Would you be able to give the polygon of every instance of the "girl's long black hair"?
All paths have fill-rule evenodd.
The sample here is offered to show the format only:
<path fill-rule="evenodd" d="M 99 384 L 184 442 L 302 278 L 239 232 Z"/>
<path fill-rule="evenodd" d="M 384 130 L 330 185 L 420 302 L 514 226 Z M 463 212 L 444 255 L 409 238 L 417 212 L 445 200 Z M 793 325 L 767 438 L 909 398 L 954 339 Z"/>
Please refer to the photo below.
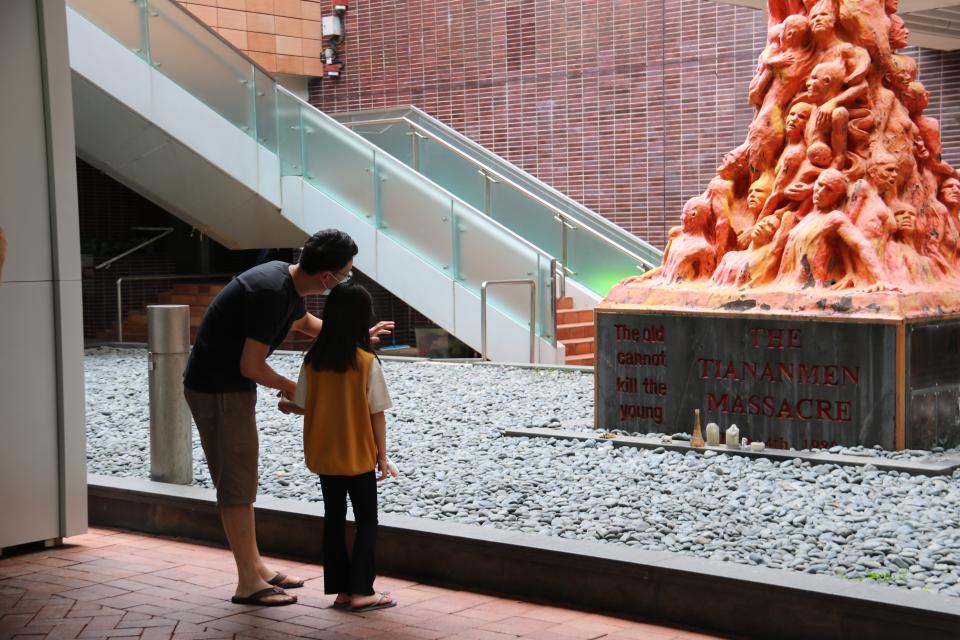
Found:
<path fill-rule="evenodd" d="M 347 282 L 333 288 L 327 298 L 323 313 L 321 331 L 306 354 L 305 359 L 316 371 L 329 370 L 342 373 L 357 366 L 357 358 L 356 349 L 359 348 L 372 353 L 369 328 L 373 323 L 373 302 L 371 294 L 361 285 Z"/>

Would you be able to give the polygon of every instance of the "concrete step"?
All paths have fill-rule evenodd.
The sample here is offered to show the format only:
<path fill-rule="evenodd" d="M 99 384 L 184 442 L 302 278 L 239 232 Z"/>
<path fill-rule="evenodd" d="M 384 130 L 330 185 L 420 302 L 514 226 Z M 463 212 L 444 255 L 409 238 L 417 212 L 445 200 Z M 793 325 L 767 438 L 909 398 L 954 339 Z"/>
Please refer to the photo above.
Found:
<path fill-rule="evenodd" d="M 557 324 L 557 339 L 560 341 L 579 338 L 592 337 L 595 335 L 595 327 L 593 321 L 585 322 L 562 324 Z"/>
<path fill-rule="evenodd" d="M 594 353 L 594 337 L 586 337 L 558 341 L 565 346 L 567 356 L 577 355 L 592 354 Z"/>
<path fill-rule="evenodd" d="M 589 309 L 571 309 L 557 310 L 557 320 L 558 324 L 567 324 L 588 322 L 592 323 L 594 319 L 593 316 L 593 311 Z"/>
<path fill-rule="evenodd" d="M 595 357 L 593 353 L 578 355 L 568 355 L 565 360 L 566 365 L 587 366 L 593 366 L 595 361 Z"/>
<path fill-rule="evenodd" d="M 221 284 L 199 283 L 176 283 L 173 290 L 177 293 L 192 295 L 204 294 L 209 295 L 216 295 L 225 285 Z"/>
<path fill-rule="evenodd" d="M 158 299 L 158 304 L 177 305 L 192 305 L 196 304 L 196 297 L 191 294 L 168 292 L 159 294 Z"/>

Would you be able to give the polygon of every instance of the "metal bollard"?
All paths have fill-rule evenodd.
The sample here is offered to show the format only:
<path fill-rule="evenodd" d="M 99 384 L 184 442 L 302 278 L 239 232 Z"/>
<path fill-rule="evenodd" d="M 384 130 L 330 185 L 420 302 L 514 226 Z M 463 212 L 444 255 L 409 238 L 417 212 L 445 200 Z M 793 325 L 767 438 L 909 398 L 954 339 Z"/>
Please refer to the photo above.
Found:
<path fill-rule="evenodd" d="M 150 442 L 151 480 L 186 485 L 192 484 L 193 474 L 191 428 L 191 416 L 183 394 L 182 374 L 186 366 L 190 348 L 190 308 L 186 305 L 147 305 L 150 421 Z"/>

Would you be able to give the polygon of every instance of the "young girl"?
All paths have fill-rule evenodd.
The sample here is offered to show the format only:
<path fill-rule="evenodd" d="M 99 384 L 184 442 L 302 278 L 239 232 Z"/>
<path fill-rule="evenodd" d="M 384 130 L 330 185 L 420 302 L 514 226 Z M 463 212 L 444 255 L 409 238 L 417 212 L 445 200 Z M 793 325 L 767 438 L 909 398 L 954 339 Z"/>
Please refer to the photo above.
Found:
<path fill-rule="evenodd" d="M 379 361 L 370 348 L 369 322 L 372 316 L 372 297 L 361 285 L 346 283 L 333 288 L 326 300 L 321 331 L 306 355 L 300 373 L 294 405 L 281 400 L 281 409 L 304 414 L 304 446 L 306 466 L 319 476 L 325 508 L 323 550 L 325 594 L 338 594 L 334 606 L 355 611 L 367 611 L 395 606 L 397 602 L 387 594 L 374 592 L 377 521 L 377 482 L 397 473 L 390 468 L 387 456 L 385 410 L 392 406 Z M 348 494 L 352 504 L 356 525 L 356 534 L 352 554 L 348 555 L 345 536 L 346 500 Z"/>

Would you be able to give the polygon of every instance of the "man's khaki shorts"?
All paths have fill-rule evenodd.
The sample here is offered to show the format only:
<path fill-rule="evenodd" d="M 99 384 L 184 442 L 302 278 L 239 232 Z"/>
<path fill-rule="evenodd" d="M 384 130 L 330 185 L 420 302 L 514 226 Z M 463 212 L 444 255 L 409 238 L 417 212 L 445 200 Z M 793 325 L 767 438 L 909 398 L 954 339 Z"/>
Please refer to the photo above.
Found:
<path fill-rule="evenodd" d="M 197 426 L 211 476 L 217 492 L 217 502 L 221 505 L 242 505 L 255 503 L 258 485 L 258 469 L 259 447 L 255 413 L 257 395 L 255 391 L 215 393 L 199 392 L 184 388 L 184 395 Z"/>

